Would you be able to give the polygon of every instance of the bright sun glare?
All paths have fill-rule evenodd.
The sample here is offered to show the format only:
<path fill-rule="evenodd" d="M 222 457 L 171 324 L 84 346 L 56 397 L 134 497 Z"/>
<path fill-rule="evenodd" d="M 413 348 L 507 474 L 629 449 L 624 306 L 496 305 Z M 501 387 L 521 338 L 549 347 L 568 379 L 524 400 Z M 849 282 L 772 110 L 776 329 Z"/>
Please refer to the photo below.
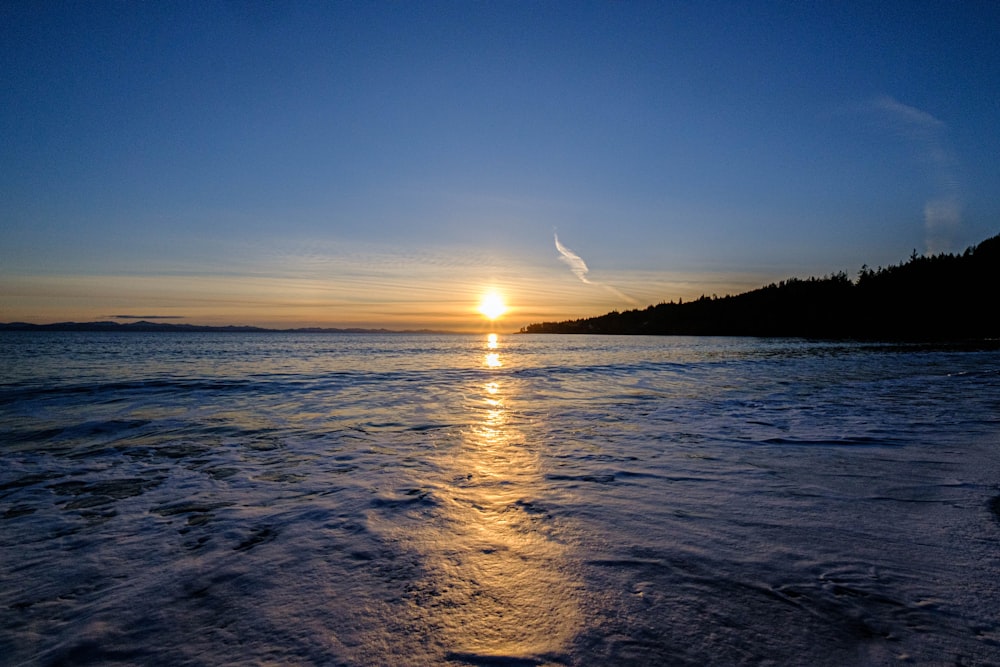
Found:
<path fill-rule="evenodd" d="M 484 296 L 478 308 L 479 312 L 491 320 L 493 320 L 502 315 L 507 309 L 501 296 L 494 292 Z"/>

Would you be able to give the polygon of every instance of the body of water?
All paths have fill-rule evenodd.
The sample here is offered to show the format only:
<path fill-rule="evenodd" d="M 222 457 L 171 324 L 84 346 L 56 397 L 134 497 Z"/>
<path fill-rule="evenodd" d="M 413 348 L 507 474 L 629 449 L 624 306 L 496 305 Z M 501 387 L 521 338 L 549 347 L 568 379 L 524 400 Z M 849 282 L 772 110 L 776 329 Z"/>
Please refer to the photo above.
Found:
<path fill-rule="evenodd" d="M 7 332 L 0 342 L 0 664 L 130 664 L 477 665 L 1000 664 L 1000 351 L 980 349 L 722 338 L 535 336 L 332 335 Z"/>

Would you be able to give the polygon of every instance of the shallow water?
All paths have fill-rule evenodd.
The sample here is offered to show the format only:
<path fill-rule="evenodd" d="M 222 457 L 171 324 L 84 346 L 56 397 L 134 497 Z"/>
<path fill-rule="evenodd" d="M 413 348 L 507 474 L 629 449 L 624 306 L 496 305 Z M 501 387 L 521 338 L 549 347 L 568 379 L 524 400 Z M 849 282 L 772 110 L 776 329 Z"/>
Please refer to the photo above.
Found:
<path fill-rule="evenodd" d="M 502 336 L 493 348 L 484 336 L 9 333 L 0 334 L 0 658 L 3 664 L 641 665 L 652 664 L 1000 664 L 1000 351 L 725 338 Z"/>

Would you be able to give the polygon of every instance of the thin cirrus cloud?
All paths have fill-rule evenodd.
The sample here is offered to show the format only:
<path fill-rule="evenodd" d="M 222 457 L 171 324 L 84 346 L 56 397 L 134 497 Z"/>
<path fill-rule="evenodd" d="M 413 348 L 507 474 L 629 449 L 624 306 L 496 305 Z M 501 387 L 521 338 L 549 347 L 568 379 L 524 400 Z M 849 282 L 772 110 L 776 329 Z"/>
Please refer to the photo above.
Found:
<path fill-rule="evenodd" d="M 583 282 L 589 284 L 593 284 L 587 277 L 589 269 L 584 260 L 572 251 L 559 242 L 558 234 L 554 233 L 554 239 L 556 248 L 561 255 L 560 259 L 569 266 L 570 269 L 577 278 Z"/>
<path fill-rule="evenodd" d="M 947 124 L 925 111 L 903 103 L 888 95 L 883 95 L 872 101 L 872 108 L 890 121 L 894 130 L 917 148 L 919 160 L 926 166 L 932 190 L 923 210 L 926 251 L 931 254 L 952 250 L 962 224 L 962 205 L 961 190 L 957 172 L 957 159 L 949 141 Z"/>
<path fill-rule="evenodd" d="M 567 264 L 574 275 L 582 282 L 586 284 L 599 286 L 607 290 L 619 298 L 623 299 L 631 304 L 637 304 L 637 300 L 625 294 L 613 286 L 603 283 L 596 282 L 588 279 L 589 268 L 582 258 L 559 241 L 558 234 L 554 232 L 554 239 L 556 248 L 560 255 L 560 260 Z"/>

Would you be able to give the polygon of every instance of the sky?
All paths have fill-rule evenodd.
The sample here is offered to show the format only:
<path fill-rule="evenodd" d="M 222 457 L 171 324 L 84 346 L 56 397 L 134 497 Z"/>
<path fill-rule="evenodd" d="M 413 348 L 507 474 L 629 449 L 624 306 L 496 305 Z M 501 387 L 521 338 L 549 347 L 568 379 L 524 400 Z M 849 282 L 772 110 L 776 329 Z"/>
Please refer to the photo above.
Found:
<path fill-rule="evenodd" d="M 1 0 L 0 5 L 0 321 L 58 322 L 160 317 L 191 324 L 516 330 L 530 323 L 584 317 L 682 299 L 737 293 L 779 280 L 896 264 L 917 253 L 959 252 L 1000 231 L 1000 2 L 982 1 L 523 2 L 186 2 Z M 509 310 L 491 326 L 475 308 L 491 290 L 501 294 Z"/>

